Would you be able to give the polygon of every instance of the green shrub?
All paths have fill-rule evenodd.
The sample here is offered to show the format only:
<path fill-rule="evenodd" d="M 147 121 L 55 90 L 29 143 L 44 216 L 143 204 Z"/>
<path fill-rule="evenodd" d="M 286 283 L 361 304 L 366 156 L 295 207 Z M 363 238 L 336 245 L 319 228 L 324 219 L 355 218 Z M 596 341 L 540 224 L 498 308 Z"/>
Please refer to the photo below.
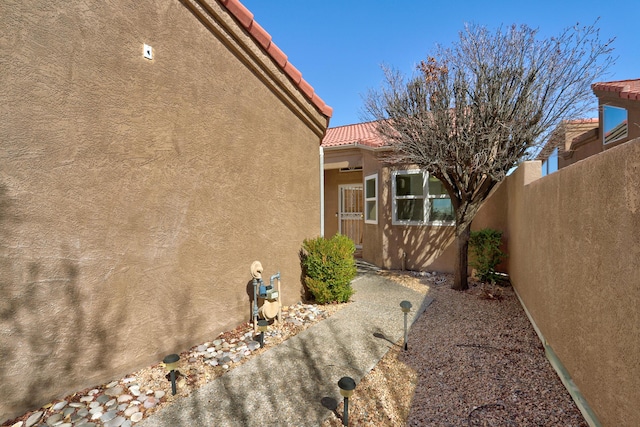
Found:
<path fill-rule="evenodd" d="M 495 267 L 505 259 L 506 255 L 500 248 L 502 233 L 501 231 L 486 228 L 481 230 L 471 232 L 469 240 L 469 249 L 471 253 L 471 258 L 469 264 L 476 269 L 476 274 L 479 280 L 486 283 L 495 283 L 499 277 L 496 273 Z"/>
<path fill-rule="evenodd" d="M 352 240 L 345 236 L 338 234 L 330 239 L 320 237 L 313 239 L 304 239 L 301 255 L 301 260 L 305 283 L 315 300 L 321 304 L 332 302 L 347 302 L 354 292 L 351 283 L 356 274 L 356 268 L 354 258 L 355 246 Z"/>

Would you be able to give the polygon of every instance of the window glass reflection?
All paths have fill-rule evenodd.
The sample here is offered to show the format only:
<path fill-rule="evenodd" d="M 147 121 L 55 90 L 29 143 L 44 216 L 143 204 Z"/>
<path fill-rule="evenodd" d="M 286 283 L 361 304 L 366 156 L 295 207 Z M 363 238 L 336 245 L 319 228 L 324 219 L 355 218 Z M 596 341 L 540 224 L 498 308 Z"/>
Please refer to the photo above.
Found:
<path fill-rule="evenodd" d="M 610 143 L 627 137 L 628 133 L 627 116 L 627 110 L 623 108 L 604 105 L 603 107 L 604 137 L 604 144 Z"/>

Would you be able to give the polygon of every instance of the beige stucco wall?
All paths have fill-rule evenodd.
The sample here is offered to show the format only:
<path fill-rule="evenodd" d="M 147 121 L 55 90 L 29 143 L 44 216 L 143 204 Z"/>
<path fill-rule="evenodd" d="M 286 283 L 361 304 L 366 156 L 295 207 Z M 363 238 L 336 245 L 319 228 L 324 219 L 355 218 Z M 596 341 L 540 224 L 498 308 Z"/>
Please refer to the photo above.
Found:
<path fill-rule="evenodd" d="M 584 136 L 586 137 L 578 144 L 572 146 L 572 151 L 566 155 L 562 155 L 558 157 L 558 168 L 560 169 L 584 159 L 597 154 L 603 151 L 602 137 L 599 132 L 593 133 Z"/>
<path fill-rule="evenodd" d="M 503 249 L 510 255 L 500 268 L 509 273 L 513 284 L 548 345 L 553 349 L 603 426 L 640 426 L 640 331 L 640 216 L 640 138 L 604 151 L 541 179 L 541 162 L 525 162 L 494 191 L 477 214 L 471 229 L 490 227 L 503 231 Z M 401 268 L 406 252 L 405 269 L 452 271 L 454 264 L 453 237 L 443 233 L 451 227 L 406 227 L 391 225 L 390 169 L 379 163 L 375 152 L 362 150 L 363 176 L 379 173 L 379 224 L 365 224 L 363 259 L 385 268 Z"/>
<path fill-rule="evenodd" d="M 428 270 L 447 272 L 452 272 L 455 259 L 454 227 L 448 226 L 410 226 L 393 224 L 391 176 L 392 169 L 388 167 L 382 167 L 379 171 L 379 219 L 378 223 L 367 228 L 379 236 L 381 244 L 379 252 L 373 254 L 374 259 L 379 262 L 380 266 L 387 269 Z M 365 251 L 363 246 L 363 257 L 367 256 L 369 252 Z M 365 238 L 369 237 L 369 233 L 365 233 Z"/>
<path fill-rule="evenodd" d="M 638 308 L 640 292 L 640 139 L 608 150 L 540 179 L 539 163 L 524 164 L 508 181 L 509 192 L 510 272 L 512 282 L 547 342 L 553 349 L 604 426 L 640 426 L 640 315 Z"/>
<path fill-rule="evenodd" d="M 262 260 L 266 275 L 281 271 L 284 303 L 298 301 L 301 292 L 298 252 L 303 238 L 320 234 L 318 146 L 327 120 L 299 93 L 284 74 L 240 31 L 233 36 L 216 36 L 179 1 L 110 0 L 90 2 L 8 0 L 0 3 L 0 27 L 7 29 L 0 40 L 0 160 L 0 422 L 68 393 L 107 381 L 159 361 L 168 353 L 185 350 L 249 319 L 249 266 L 253 260 Z M 153 46 L 153 61 L 142 58 L 143 42 Z M 220 19 L 233 27 L 233 20 L 221 12 Z M 223 10 L 211 0 L 212 9 Z"/>
<path fill-rule="evenodd" d="M 378 224 L 365 224 L 363 242 L 362 258 L 366 261 L 386 269 L 394 269 L 451 271 L 454 262 L 455 252 L 451 244 L 453 240 L 454 227 L 414 226 L 392 225 L 391 169 L 380 160 L 383 153 L 370 150 L 362 150 L 363 162 L 363 176 L 377 174 L 378 180 Z"/>
<path fill-rule="evenodd" d="M 363 161 L 363 177 L 378 173 L 378 213 L 379 219 L 377 224 L 365 224 L 363 250 L 363 259 L 385 269 L 403 269 L 421 271 L 429 270 L 452 273 L 454 271 L 456 252 L 454 226 L 417 226 L 393 225 L 392 218 L 391 176 L 392 169 L 384 165 L 379 159 L 380 152 L 362 149 Z M 498 188 L 486 201 L 472 225 L 473 230 L 489 227 L 504 231 L 505 250 L 508 238 L 506 216 L 507 203 L 505 190 Z M 506 269 L 506 264 L 501 267 Z"/>
<path fill-rule="evenodd" d="M 509 271 L 509 253 L 510 249 L 509 244 L 510 240 L 510 236 L 508 224 L 509 200 L 508 187 L 505 180 L 495 187 L 476 215 L 471 226 L 471 230 L 475 231 L 486 228 L 497 230 L 502 232 L 502 242 L 501 249 L 507 256 L 496 268 L 496 270 L 505 273 Z"/>

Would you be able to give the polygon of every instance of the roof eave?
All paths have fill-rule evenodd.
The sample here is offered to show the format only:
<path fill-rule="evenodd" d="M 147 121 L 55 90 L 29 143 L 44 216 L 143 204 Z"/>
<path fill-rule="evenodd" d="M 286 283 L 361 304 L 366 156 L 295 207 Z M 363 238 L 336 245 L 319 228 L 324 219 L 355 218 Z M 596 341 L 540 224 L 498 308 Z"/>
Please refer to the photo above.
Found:
<path fill-rule="evenodd" d="M 384 146 L 374 147 L 356 142 L 352 143 L 333 146 L 325 146 L 322 148 L 326 151 L 337 151 L 349 149 L 361 149 L 369 151 L 387 151 L 392 149 L 392 147 L 387 145 Z"/>

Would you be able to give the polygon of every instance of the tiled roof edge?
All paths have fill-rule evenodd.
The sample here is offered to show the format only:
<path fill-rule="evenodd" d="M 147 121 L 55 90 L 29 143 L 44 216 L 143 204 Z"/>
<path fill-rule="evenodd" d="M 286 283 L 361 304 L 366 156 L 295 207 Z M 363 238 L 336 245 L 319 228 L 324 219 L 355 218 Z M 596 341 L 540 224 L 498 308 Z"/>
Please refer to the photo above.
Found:
<path fill-rule="evenodd" d="M 270 34 L 255 21 L 254 16 L 239 0 L 218 0 L 238 21 L 249 33 L 291 80 L 298 88 L 303 95 L 324 115 L 329 118 L 332 116 L 333 108 L 329 106 L 315 93 L 313 88 L 302 76 L 301 72 L 290 63 L 282 50 L 273 42 Z"/>
<path fill-rule="evenodd" d="M 598 82 L 591 85 L 593 91 L 613 92 L 618 94 L 619 97 L 625 99 L 640 100 L 640 79 L 627 79 L 629 80 L 624 80 L 608 82 Z"/>
<path fill-rule="evenodd" d="M 567 120 L 566 124 L 567 123 L 572 124 L 581 124 L 596 123 L 600 120 L 597 118 L 582 118 L 584 119 L 579 119 Z"/>
<path fill-rule="evenodd" d="M 381 149 L 387 149 L 389 146 L 377 133 L 375 129 L 376 121 L 365 122 L 333 127 L 328 129 L 320 145 L 327 149 L 332 149 L 352 147 L 370 149 L 376 150 Z"/>

